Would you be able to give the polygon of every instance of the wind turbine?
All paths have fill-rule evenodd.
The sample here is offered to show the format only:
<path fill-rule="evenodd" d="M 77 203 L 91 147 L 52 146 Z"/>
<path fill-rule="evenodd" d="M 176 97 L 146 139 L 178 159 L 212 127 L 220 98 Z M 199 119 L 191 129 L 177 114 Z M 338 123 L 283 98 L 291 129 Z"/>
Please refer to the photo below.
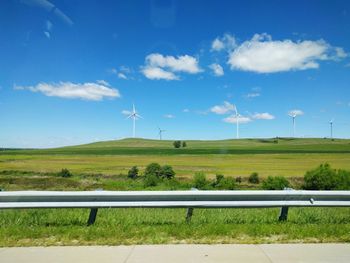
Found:
<path fill-rule="evenodd" d="M 331 119 L 329 123 L 330 125 L 330 136 L 331 134 L 330 138 L 333 139 L 333 121 L 335 120 Z"/>
<path fill-rule="evenodd" d="M 234 105 L 235 116 L 236 120 L 236 138 L 239 139 L 239 117 L 241 116 L 238 112 L 237 107 Z"/>
<path fill-rule="evenodd" d="M 296 122 L 295 121 L 297 114 L 292 112 L 288 114 L 291 118 L 292 116 L 293 126 L 293 137 L 295 137 L 295 126 Z"/>
<path fill-rule="evenodd" d="M 166 131 L 167 130 L 163 130 L 158 127 L 159 131 L 159 134 L 158 132 L 160 140 L 162 140 L 162 133 Z"/>
<path fill-rule="evenodd" d="M 136 121 L 138 119 L 143 117 L 141 116 L 137 113 L 137 112 L 135 108 L 135 106 L 133 103 L 133 109 L 131 113 L 127 118 L 127 119 L 132 118 L 133 120 L 133 138 L 135 138 Z"/>

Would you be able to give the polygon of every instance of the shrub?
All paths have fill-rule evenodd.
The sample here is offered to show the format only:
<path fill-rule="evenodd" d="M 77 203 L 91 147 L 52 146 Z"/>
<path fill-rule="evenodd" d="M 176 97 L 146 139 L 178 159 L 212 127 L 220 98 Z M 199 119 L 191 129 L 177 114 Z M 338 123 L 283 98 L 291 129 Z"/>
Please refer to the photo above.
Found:
<path fill-rule="evenodd" d="M 201 172 L 196 172 L 198 173 L 195 173 L 193 180 L 193 186 L 198 189 L 204 189 L 208 184 L 209 183 L 206 178 L 205 174 Z"/>
<path fill-rule="evenodd" d="M 158 184 L 160 180 L 159 181 L 159 177 L 154 174 L 150 174 L 144 177 L 144 186 L 147 187 L 157 186 L 157 184 Z"/>
<path fill-rule="evenodd" d="M 175 148 L 180 148 L 181 146 L 181 141 L 174 141 L 173 144 Z"/>
<path fill-rule="evenodd" d="M 165 165 L 161 167 L 160 172 L 160 177 L 168 179 L 170 179 L 174 178 L 175 174 L 175 173 L 173 169 L 170 165 Z"/>
<path fill-rule="evenodd" d="M 137 166 L 133 166 L 128 172 L 128 177 L 132 179 L 135 179 L 138 175 L 139 170 Z"/>
<path fill-rule="evenodd" d="M 72 176 L 72 174 L 68 169 L 64 168 L 57 174 L 62 177 L 67 178 Z"/>
<path fill-rule="evenodd" d="M 350 172 L 345 170 L 338 170 L 332 169 L 329 164 L 325 163 L 314 169 L 306 172 L 304 176 L 304 184 L 303 188 L 309 190 L 350 190 Z"/>
<path fill-rule="evenodd" d="M 235 178 L 235 180 L 237 183 L 241 183 L 242 182 L 242 178 L 243 177 L 239 176 Z"/>
<path fill-rule="evenodd" d="M 161 166 L 157 163 L 150 163 L 146 168 L 144 174 L 145 176 L 154 175 L 157 177 L 161 176 L 160 175 L 161 170 Z"/>
<path fill-rule="evenodd" d="M 285 177 L 281 176 L 270 176 L 265 180 L 264 180 L 262 184 L 262 188 L 266 190 L 282 190 L 285 188 L 290 186 L 290 184 L 288 180 Z"/>
<path fill-rule="evenodd" d="M 214 187 L 218 189 L 224 190 L 222 189 L 229 190 L 234 190 L 236 188 L 236 184 L 234 178 L 232 177 L 225 177 L 222 175 L 217 175 Z"/>
<path fill-rule="evenodd" d="M 326 163 L 321 165 L 315 169 L 306 172 L 304 176 L 304 189 L 311 190 L 331 190 L 336 188 L 336 187 L 337 180 L 336 179 L 337 175 L 336 170 L 332 169 L 329 164 Z"/>
<path fill-rule="evenodd" d="M 187 144 L 184 140 L 182 143 L 182 147 L 187 147 Z"/>
<path fill-rule="evenodd" d="M 260 181 L 258 173 L 254 172 L 249 176 L 248 181 L 250 182 L 248 183 L 257 184 L 260 182 Z"/>
<path fill-rule="evenodd" d="M 350 190 L 350 171 L 342 170 L 338 170 L 336 181 L 336 190 Z"/>

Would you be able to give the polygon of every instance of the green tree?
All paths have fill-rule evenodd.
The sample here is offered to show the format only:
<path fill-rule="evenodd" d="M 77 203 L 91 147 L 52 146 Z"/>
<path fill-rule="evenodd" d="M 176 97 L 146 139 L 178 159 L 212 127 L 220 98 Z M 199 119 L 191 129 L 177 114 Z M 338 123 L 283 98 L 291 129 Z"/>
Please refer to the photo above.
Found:
<path fill-rule="evenodd" d="M 249 176 L 248 181 L 248 182 L 254 184 L 258 184 L 260 181 L 258 173 L 254 172 Z"/>
<path fill-rule="evenodd" d="M 135 179 L 138 175 L 139 170 L 137 166 L 133 166 L 128 172 L 128 177 L 132 179 Z"/>
<path fill-rule="evenodd" d="M 171 179 L 175 177 L 175 173 L 173 169 L 170 165 L 165 165 L 161 167 L 160 173 L 160 177 L 168 179 Z"/>
<path fill-rule="evenodd" d="M 57 174 L 60 176 L 65 178 L 72 177 L 72 174 L 68 169 L 64 168 Z"/>
<path fill-rule="evenodd" d="M 161 166 L 157 163 L 150 163 L 146 168 L 144 174 L 145 176 L 154 175 L 158 177 L 160 176 L 161 168 Z"/>
<path fill-rule="evenodd" d="M 173 144 L 175 148 L 180 148 L 181 146 L 181 141 L 174 141 Z"/>
<path fill-rule="evenodd" d="M 182 143 L 182 147 L 184 148 L 187 147 L 187 144 L 184 140 Z"/>

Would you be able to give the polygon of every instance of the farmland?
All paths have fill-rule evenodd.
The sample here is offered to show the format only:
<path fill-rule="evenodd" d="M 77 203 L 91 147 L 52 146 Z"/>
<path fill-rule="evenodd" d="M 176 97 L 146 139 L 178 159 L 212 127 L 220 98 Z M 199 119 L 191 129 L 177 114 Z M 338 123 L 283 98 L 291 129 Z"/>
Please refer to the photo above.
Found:
<path fill-rule="evenodd" d="M 308 139 L 256 139 L 213 141 L 187 141 L 187 148 L 174 149 L 171 141 L 161 141 L 138 139 L 128 139 L 52 149 L 8 149 L 0 151 L 0 188 L 7 190 L 90 190 L 101 188 L 108 190 L 162 190 L 191 189 L 193 173 L 202 172 L 211 180 L 219 173 L 226 176 L 243 177 L 238 189 L 255 189 L 261 186 L 247 183 L 247 177 L 254 171 L 263 179 L 270 175 L 286 176 L 297 188 L 306 171 L 326 162 L 334 168 L 350 170 L 350 140 Z M 99 209 L 96 225 L 87 227 L 86 222 L 89 211 L 85 209 L 6 210 L 0 212 L 0 246 L 67 245 L 93 245 L 188 243 L 266 243 L 301 242 L 350 242 L 350 225 L 349 208 L 291 208 L 287 222 L 277 222 L 279 209 L 195 209 L 191 224 L 185 221 L 185 209 Z M 165 180 L 156 186 L 145 188 L 142 178 L 128 180 L 127 171 L 134 165 L 139 166 L 141 176 L 146 166 L 152 162 L 171 165 L 175 169 L 177 181 Z M 64 167 L 73 173 L 72 177 L 64 178 L 56 175 Z"/>
<path fill-rule="evenodd" d="M 155 162 L 172 165 L 179 177 L 191 177 L 194 172 L 200 171 L 206 173 L 209 177 L 219 173 L 232 176 L 247 176 L 253 172 L 257 172 L 263 177 L 271 175 L 280 175 L 290 177 L 296 177 L 303 176 L 306 170 L 313 168 L 322 163 L 328 162 L 335 168 L 350 169 L 350 140 L 306 139 L 279 139 L 277 144 L 275 139 L 253 139 L 210 141 L 187 141 L 187 148 L 174 149 L 171 141 L 132 139 L 94 143 L 85 145 L 52 149 L 22 150 L 4 150 L 0 152 L 0 170 L 12 170 L 44 172 L 56 172 L 65 167 L 75 173 L 96 174 L 102 173 L 110 175 L 124 173 L 133 165 L 139 166 L 142 170 L 148 163 Z"/>

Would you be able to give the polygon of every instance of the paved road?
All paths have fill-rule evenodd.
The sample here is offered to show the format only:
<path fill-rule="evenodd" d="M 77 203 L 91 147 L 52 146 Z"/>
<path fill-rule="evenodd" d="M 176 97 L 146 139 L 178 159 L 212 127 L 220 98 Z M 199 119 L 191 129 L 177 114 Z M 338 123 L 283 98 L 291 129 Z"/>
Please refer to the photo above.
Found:
<path fill-rule="evenodd" d="M 154 245 L 120 246 L 110 247 L 106 246 L 76 247 L 39 247 L 17 248 L 0 248 L 0 263 L 22 262 L 31 263 L 56 263 L 60 262 L 87 263 L 95 262 L 102 263 L 117 263 L 122 262 L 132 263 L 136 262 L 151 263 L 165 263 L 179 262 L 183 263 L 192 262 L 248 262 L 271 263 L 280 262 L 287 263 L 291 262 L 344 263 L 350 263 L 350 244 L 271 244 L 267 245 Z"/>

